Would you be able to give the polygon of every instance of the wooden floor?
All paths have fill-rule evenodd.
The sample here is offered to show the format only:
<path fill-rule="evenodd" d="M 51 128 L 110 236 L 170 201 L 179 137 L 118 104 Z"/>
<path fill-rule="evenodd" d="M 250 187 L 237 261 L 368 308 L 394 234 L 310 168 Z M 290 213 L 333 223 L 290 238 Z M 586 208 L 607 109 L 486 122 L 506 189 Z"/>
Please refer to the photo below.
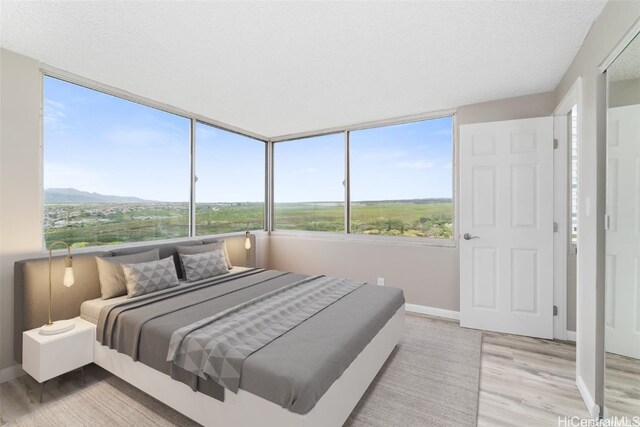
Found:
<path fill-rule="evenodd" d="M 624 416 L 631 418 L 640 416 L 640 360 L 608 353 L 607 353 L 605 377 L 605 405 L 607 409 L 607 416 Z"/>
<path fill-rule="evenodd" d="M 478 426 L 558 426 L 558 417 L 573 416 L 590 417 L 575 384 L 575 345 L 569 343 L 494 333 L 483 333 L 483 346 L 478 421 Z"/>
<path fill-rule="evenodd" d="M 483 339 L 478 422 L 478 426 L 558 426 L 558 417 L 572 416 L 589 417 L 575 384 L 575 346 L 571 343 L 538 339 L 495 333 L 483 333 Z M 640 415 L 640 361 L 609 354 L 607 362 L 611 368 L 608 381 L 610 399 L 608 403 L 614 413 Z M 39 408 L 37 383 L 26 375 L 0 385 L 0 426 Z M 44 402 L 62 398 L 85 386 L 78 372 L 72 372 L 46 384 Z M 103 379 L 110 375 L 97 366 L 92 366 L 87 371 L 86 383 L 90 384 Z"/>

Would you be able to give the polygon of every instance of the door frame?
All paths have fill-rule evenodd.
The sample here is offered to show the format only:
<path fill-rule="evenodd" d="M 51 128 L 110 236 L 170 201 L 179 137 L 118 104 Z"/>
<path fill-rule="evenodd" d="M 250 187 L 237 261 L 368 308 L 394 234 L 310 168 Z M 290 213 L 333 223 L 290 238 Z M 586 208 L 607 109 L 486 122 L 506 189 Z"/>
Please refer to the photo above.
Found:
<path fill-rule="evenodd" d="M 554 110 L 554 138 L 558 139 L 559 147 L 554 152 L 554 220 L 558 225 L 558 232 L 554 234 L 554 304 L 558 307 L 559 315 L 554 317 L 554 339 L 567 340 L 568 336 L 566 327 L 567 323 L 567 258 L 569 254 L 568 227 L 570 195 L 570 183 L 568 179 L 569 165 L 569 145 L 566 117 L 574 106 L 577 105 L 578 169 L 578 200 L 580 200 L 581 169 L 580 164 L 580 147 L 582 123 L 582 77 L 578 77 L 569 90 Z M 577 312 L 581 309 L 578 303 L 581 282 L 578 268 L 576 268 L 576 342 L 581 338 Z M 576 265 L 579 266 L 579 254 L 576 252 Z M 579 363 L 580 358 L 576 356 L 576 364 Z M 576 351 L 580 350 L 578 345 Z"/>
<path fill-rule="evenodd" d="M 558 140 L 558 149 L 554 150 L 554 222 L 558 224 L 558 229 L 554 236 L 554 305 L 558 307 L 558 316 L 554 316 L 554 339 L 568 340 L 567 327 L 567 258 L 569 254 L 568 227 L 570 196 L 570 183 L 568 178 L 569 168 L 569 136 L 567 132 L 568 123 L 566 118 L 575 104 L 577 108 L 578 160 L 580 164 L 580 148 L 582 120 L 582 77 L 579 76 L 566 94 L 556 107 L 553 113 L 554 119 L 554 138 Z M 577 302 L 580 285 L 579 269 L 576 267 L 576 333 L 575 340 L 579 340 L 579 329 L 577 312 L 580 308 Z M 581 183 L 581 168 L 578 164 L 578 183 Z M 578 184 L 578 200 L 580 200 L 580 184 Z M 576 252 L 576 265 L 578 265 L 578 256 Z"/>

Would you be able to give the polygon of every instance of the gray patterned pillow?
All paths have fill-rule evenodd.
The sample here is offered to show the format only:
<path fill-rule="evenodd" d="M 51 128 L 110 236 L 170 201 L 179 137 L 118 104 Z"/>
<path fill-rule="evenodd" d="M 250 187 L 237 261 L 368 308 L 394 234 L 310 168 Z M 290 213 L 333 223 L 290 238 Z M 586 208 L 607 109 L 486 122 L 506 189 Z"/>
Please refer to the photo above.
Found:
<path fill-rule="evenodd" d="M 210 252 L 218 249 L 222 250 L 225 258 L 227 269 L 231 269 L 232 265 L 229 258 L 226 244 L 226 240 L 213 241 L 213 242 L 202 245 L 185 246 L 181 246 L 175 247 L 179 255 L 189 255 L 198 254 L 206 252 Z M 181 263 L 182 271 L 184 271 L 184 265 L 181 258 Z"/>
<path fill-rule="evenodd" d="M 183 265 L 186 279 L 189 282 L 191 282 L 223 274 L 228 272 L 223 249 L 219 249 L 212 251 L 198 254 L 188 255 L 180 255 L 181 261 Z"/>
<path fill-rule="evenodd" d="M 127 296 L 129 298 L 146 294 L 179 285 L 173 255 L 162 260 L 133 264 L 123 264 L 122 268 L 126 280 Z"/>

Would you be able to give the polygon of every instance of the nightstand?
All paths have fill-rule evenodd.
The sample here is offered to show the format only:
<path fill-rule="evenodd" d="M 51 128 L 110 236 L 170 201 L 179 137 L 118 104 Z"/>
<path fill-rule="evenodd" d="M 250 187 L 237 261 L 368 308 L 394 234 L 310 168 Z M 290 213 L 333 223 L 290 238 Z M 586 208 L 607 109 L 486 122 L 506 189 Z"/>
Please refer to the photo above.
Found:
<path fill-rule="evenodd" d="M 23 369 L 31 376 L 40 383 L 40 400 L 42 400 L 42 393 L 45 382 L 60 375 L 83 367 L 88 364 L 93 362 L 96 326 L 78 317 L 74 319 L 75 327 L 69 331 L 54 335 L 41 335 L 38 328 L 23 332 Z"/>

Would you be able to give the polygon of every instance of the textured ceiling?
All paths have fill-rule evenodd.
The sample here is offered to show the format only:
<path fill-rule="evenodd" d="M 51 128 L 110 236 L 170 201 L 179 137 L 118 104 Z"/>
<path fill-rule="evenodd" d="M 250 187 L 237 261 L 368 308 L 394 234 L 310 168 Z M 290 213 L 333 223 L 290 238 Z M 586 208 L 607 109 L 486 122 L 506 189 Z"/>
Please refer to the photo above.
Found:
<path fill-rule="evenodd" d="M 472 103 L 553 90 L 574 57 L 590 27 L 603 8 L 605 1 L 522 1 L 324 2 L 150 2 L 146 1 L 50 2 L 2 1 L 2 47 L 39 59 L 46 64 L 269 137 L 445 109 Z"/>
<path fill-rule="evenodd" d="M 616 81 L 636 79 L 640 79 L 640 35 L 634 38 L 634 39 L 615 60 L 611 66 L 607 70 L 610 81 Z"/>

